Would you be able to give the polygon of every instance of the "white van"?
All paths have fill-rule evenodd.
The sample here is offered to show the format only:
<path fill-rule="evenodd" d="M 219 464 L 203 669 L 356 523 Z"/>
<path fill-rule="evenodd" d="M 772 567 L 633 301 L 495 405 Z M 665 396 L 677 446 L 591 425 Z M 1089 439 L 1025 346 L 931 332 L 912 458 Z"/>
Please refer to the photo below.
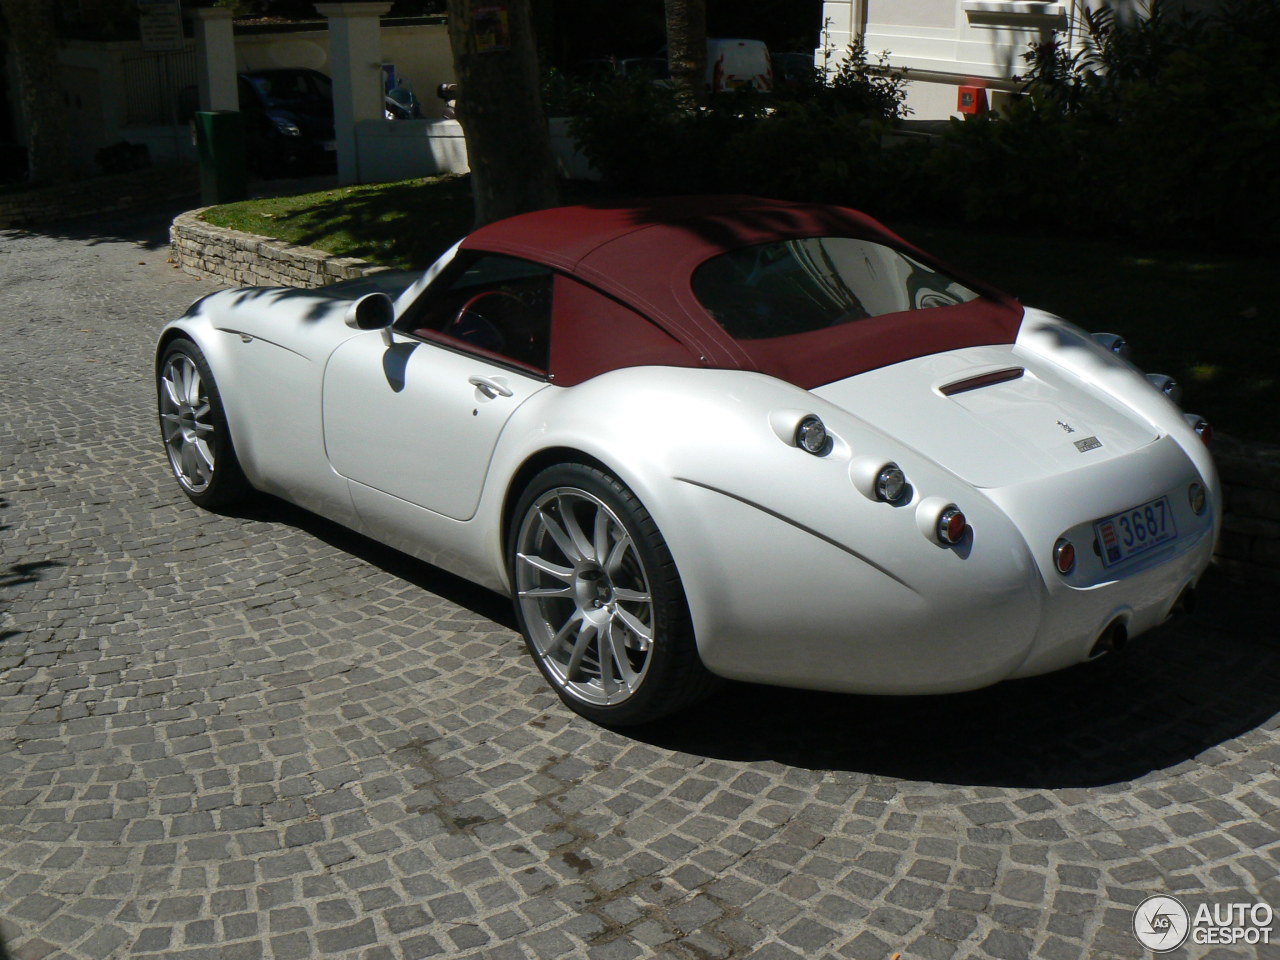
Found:
<path fill-rule="evenodd" d="M 770 92 L 773 87 L 773 74 L 769 52 L 765 42 L 757 40 L 709 38 L 707 42 L 706 79 L 709 89 L 713 94 L 752 86 L 759 92 Z"/>

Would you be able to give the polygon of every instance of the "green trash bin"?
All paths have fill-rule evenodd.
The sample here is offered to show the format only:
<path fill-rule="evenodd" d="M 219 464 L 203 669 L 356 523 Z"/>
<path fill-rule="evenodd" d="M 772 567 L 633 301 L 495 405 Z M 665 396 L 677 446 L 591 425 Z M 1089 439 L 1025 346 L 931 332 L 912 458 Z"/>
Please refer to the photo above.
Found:
<path fill-rule="evenodd" d="M 203 204 L 216 204 L 245 199 L 248 194 L 243 117 L 238 111 L 220 110 L 216 111 L 199 111 L 194 114 L 195 139 L 200 166 L 201 195 Z"/>

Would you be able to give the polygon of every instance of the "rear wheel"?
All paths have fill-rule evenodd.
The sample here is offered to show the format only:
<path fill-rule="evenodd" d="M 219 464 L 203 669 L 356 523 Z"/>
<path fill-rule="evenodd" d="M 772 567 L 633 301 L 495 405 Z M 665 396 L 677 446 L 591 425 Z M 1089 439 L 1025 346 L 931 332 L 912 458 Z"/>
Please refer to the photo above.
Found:
<path fill-rule="evenodd" d="M 250 486 L 238 462 L 216 384 L 201 350 L 188 339 L 176 339 L 168 345 L 160 360 L 157 376 L 158 409 L 162 435 L 172 470 L 184 493 L 196 504 L 209 509 L 228 506 L 243 499 L 249 492 Z"/>
<path fill-rule="evenodd" d="M 683 589 L 672 557 L 652 517 L 629 489 L 604 471 L 580 464 L 562 464 L 546 469 L 534 479 L 519 500 L 507 547 L 517 616 L 530 651 L 544 676 L 571 709 L 600 724 L 614 725 L 640 724 L 680 709 L 706 693 L 715 682 L 698 657 Z"/>

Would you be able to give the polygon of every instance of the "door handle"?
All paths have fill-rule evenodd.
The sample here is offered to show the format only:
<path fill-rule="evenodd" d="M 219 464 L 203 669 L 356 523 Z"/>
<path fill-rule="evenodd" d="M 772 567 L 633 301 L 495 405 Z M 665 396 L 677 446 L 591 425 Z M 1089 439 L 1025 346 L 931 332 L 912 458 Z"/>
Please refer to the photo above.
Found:
<path fill-rule="evenodd" d="M 499 396 L 506 397 L 513 397 L 513 390 L 496 380 L 478 375 L 469 377 L 469 383 L 477 388 L 487 397 L 491 399 Z"/>

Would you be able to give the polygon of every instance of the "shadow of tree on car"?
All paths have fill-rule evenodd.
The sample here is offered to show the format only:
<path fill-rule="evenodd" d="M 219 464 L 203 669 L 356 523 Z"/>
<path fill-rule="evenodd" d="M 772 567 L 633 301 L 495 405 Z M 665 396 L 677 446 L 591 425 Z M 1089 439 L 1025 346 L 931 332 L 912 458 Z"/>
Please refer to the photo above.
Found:
<path fill-rule="evenodd" d="M 1280 711 L 1280 651 L 1271 638 L 1264 591 L 1211 574 L 1204 580 L 1199 613 L 1136 638 L 1121 653 L 1053 675 L 1005 683 L 971 693 L 925 697 L 873 697 L 817 693 L 735 683 L 695 708 L 645 728 L 622 732 L 670 750 L 729 760 L 770 760 L 801 768 L 854 772 L 910 780 L 1027 788 L 1088 787 L 1133 780 L 1172 767 L 1266 722 Z"/>

